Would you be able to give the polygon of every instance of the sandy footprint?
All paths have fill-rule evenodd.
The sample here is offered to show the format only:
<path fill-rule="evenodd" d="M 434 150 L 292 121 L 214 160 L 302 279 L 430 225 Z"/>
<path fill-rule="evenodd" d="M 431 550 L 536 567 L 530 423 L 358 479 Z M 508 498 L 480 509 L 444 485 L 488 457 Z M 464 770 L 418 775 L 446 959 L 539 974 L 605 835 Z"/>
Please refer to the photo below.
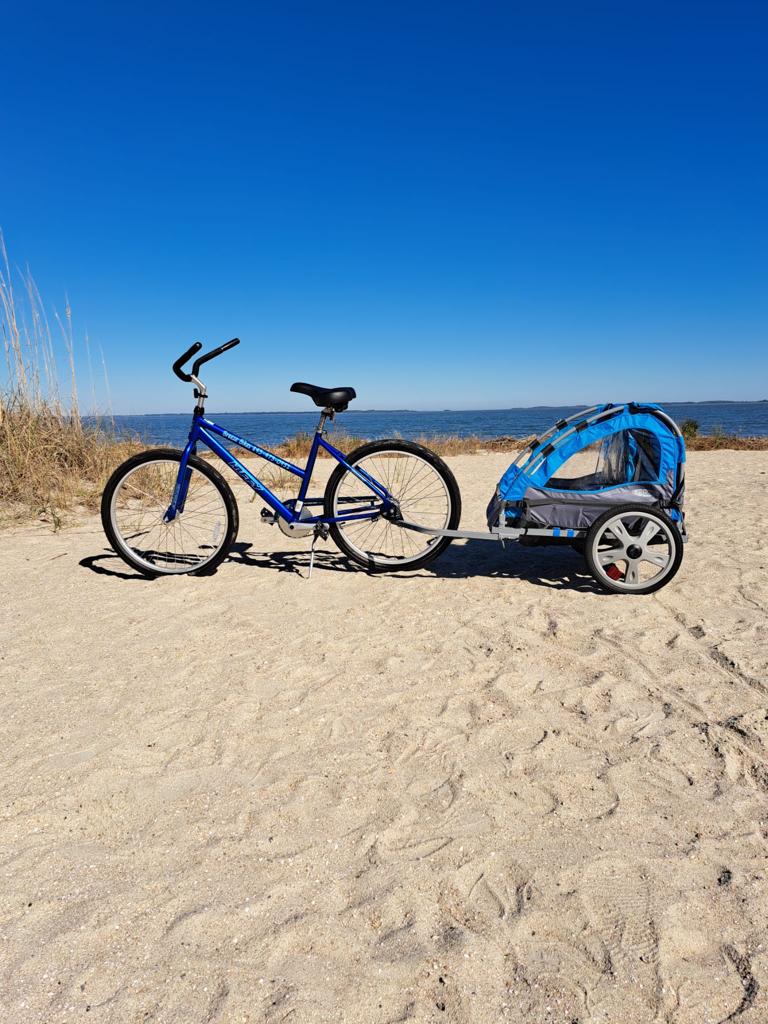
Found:
<path fill-rule="evenodd" d="M 481 860 L 474 860 L 466 864 L 456 872 L 455 885 L 457 897 L 454 916 L 465 926 L 476 932 L 483 933 L 495 940 L 500 938 L 499 927 L 515 926 L 532 898 L 532 890 L 528 876 L 517 862 L 506 852 L 496 852 Z"/>
<path fill-rule="evenodd" d="M 572 769 L 558 776 L 553 774 L 545 783 L 545 787 L 553 794 L 557 803 L 556 812 L 561 817 L 578 821 L 595 820 L 610 817 L 619 807 L 619 797 L 609 777 L 609 770 L 604 768 L 598 770 L 586 768 L 584 769 Z"/>
<path fill-rule="evenodd" d="M 418 861 L 430 858 L 453 842 L 454 836 L 445 828 L 431 828 L 423 822 L 418 810 L 409 810 L 398 820 L 379 834 L 379 847 L 382 857 L 389 861 Z"/>
<path fill-rule="evenodd" d="M 684 900 L 665 911 L 661 942 L 661 953 L 667 969 L 665 983 L 669 1019 L 676 1024 L 699 1024 L 704 1021 L 715 1021 L 719 1024 L 739 1020 L 750 1023 L 765 1020 L 765 1005 L 761 1006 L 762 1015 L 757 1016 L 760 987 L 752 968 L 750 950 L 746 941 L 738 947 L 721 941 L 723 929 L 713 908 L 711 897 L 697 901 Z"/>
<path fill-rule="evenodd" d="M 600 981 L 589 993 L 589 999 L 596 1021 L 602 1018 L 615 1022 L 627 1020 L 637 1024 L 655 1020 L 659 1012 L 662 988 L 658 960 L 658 937 L 656 924 L 652 914 L 648 881 L 641 867 L 629 861 L 619 860 L 604 860 L 588 866 L 580 886 L 582 900 L 592 927 L 599 937 L 605 950 L 605 969 Z"/>

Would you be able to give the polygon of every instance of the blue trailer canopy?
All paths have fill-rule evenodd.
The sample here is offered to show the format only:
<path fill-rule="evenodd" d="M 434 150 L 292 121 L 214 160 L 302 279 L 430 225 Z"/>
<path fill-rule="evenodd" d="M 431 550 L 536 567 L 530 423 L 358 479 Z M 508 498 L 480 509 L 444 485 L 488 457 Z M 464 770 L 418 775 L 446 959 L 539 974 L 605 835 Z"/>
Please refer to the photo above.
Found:
<path fill-rule="evenodd" d="M 681 517 L 684 486 L 685 443 L 679 428 L 659 405 L 647 403 L 629 403 L 619 405 L 609 404 L 585 410 L 555 424 L 545 435 L 525 448 L 502 477 L 487 510 L 489 527 L 530 525 L 586 529 L 609 506 L 621 504 L 648 504 L 664 509 L 673 519 Z"/>

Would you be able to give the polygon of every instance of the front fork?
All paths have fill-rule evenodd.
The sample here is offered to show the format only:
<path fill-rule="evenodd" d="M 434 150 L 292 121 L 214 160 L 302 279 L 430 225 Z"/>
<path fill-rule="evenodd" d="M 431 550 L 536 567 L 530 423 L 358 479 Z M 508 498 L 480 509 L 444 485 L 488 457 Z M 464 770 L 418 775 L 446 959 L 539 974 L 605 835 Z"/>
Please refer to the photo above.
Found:
<path fill-rule="evenodd" d="M 170 523 L 179 515 L 183 513 L 188 492 L 192 471 L 188 464 L 190 455 L 195 454 L 196 446 L 195 442 L 189 442 L 183 451 L 171 502 L 163 517 L 163 523 Z"/>

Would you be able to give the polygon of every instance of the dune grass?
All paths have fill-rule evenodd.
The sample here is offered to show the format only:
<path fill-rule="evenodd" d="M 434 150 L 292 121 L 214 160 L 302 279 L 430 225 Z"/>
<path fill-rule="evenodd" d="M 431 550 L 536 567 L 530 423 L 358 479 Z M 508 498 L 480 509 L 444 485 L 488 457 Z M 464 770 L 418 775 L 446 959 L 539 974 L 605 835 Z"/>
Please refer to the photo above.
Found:
<path fill-rule="evenodd" d="M 417 437 L 413 440 L 444 457 L 468 454 L 478 454 L 490 452 L 517 452 L 531 443 L 534 439 L 533 435 L 524 437 L 501 436 L 493 438 L 483 438 L 476 436 L 438 435 Z M 716 427 L 710 434 L 700 434 L 697 430 L 684 432 L 687 449 L 695 451 L 724 450 L 768 450 L 768 436 L 744 437 L 727 433 Z M 276 453 L 286 458 L 300 461 L 306 458 L 311 442 L 311 434 L 300 433 L 275 446 Z M 338 431 L 328 436 L 334 446 L 345 452 L 350 452 L 359 445 L 366 443 L 369 439 Z M 321 449 L 320 457 L 327 457 Z"/>
<path fill-rule="evenodd" d="M 0 327 L 4 351 L 4 367 L 0 382 L 0 514 L 4 520 L 35 516 L 59 527 L 66 512 L 77 507 L 96 508 L 105 479 L 122 460 L 142 447 L 137 441 L 117 439 L 109 417 L 87 425 L 81 414 L 71 310 L 67 302 L 63 315 L 53 312 L 53 328 L 30 272 L 12 269 L 0 233 Z M 90 353 L 85 340 L 86 357 L 90 367 Z"/>
<path fill-rule="evenodd" d="M 436 435 L 413 438 L 414 442 L 430 449 L 441 456 L 448 456 L 493 451 L 517 451 L 533 440 L 532 436 L 523 438 L 503 437 L 488 439 L 473 435 L 463 437 L 456 435 Z M 313 437 L 307 433 L 299 433 L 276 446 L 276 453 L 290 460 L 306 459 Z M 339 430 L 329 434 L 329 439 L 334 446 L 346 453 L 371 440 Z M 320 457 L 330 457 L 321 450 Z"/>
<path fill-rule="evenodd" d="M 726 433 L 721 427 L 717 426 L 709 434 L 701 435 L 699 423 L 693 419 L 686 419 L 681 423 L 680 428 L 683 435 L 688 449 L 701 451 L 729 449 L 736 450 L 768 450 L 768 437 L 743 437 Z"/>
<path fill-rule="evenodd" d="M 763 436 L 751 437 L 745 437 L 728 434 L 720 430 L 714 430 L 711 434 L 703 435 L 697 435 L 691 438 L 686 438 L 687 450 L 698 451 L 728 450 L 743 451 L 768 451 L 768 437 Z"/>

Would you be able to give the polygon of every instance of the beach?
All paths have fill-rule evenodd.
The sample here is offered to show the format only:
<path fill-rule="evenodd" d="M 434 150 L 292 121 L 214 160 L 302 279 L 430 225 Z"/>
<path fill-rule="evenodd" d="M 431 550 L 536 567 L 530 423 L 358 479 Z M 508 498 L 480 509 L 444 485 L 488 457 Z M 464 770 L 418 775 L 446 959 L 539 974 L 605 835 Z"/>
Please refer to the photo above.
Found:
<path fill-rule="evenodd" d="M 234 481 L 242 522 L 234 551 L 213 576 L 144 580 L 109 551 L 97 517 L 85 514 L 61 532 L 37 522 L 0 531 L 3 720 L 0 1005 L 7 1024 L 65 1022 L 392 1024 L 399 1021 L 532 1024 L 761 1023 L 768 1019 L 768 452 L 691 452 L 687 477 L 689 541 L 681 570 L 669 586 L 648 597 L 613 596 L 597 590 L 577 552 L 473 541 L 457 542 L 421 572 L 371 576 L 349 564 L 330 542 L 319 545 L 312 579 L 306 579 L 309 545 L 264 524 L 242 483 Z M 463 498 L 462 527 L 482 531 L 486 503 L 510 456 L 494 453 L 449 458 Z"/>

